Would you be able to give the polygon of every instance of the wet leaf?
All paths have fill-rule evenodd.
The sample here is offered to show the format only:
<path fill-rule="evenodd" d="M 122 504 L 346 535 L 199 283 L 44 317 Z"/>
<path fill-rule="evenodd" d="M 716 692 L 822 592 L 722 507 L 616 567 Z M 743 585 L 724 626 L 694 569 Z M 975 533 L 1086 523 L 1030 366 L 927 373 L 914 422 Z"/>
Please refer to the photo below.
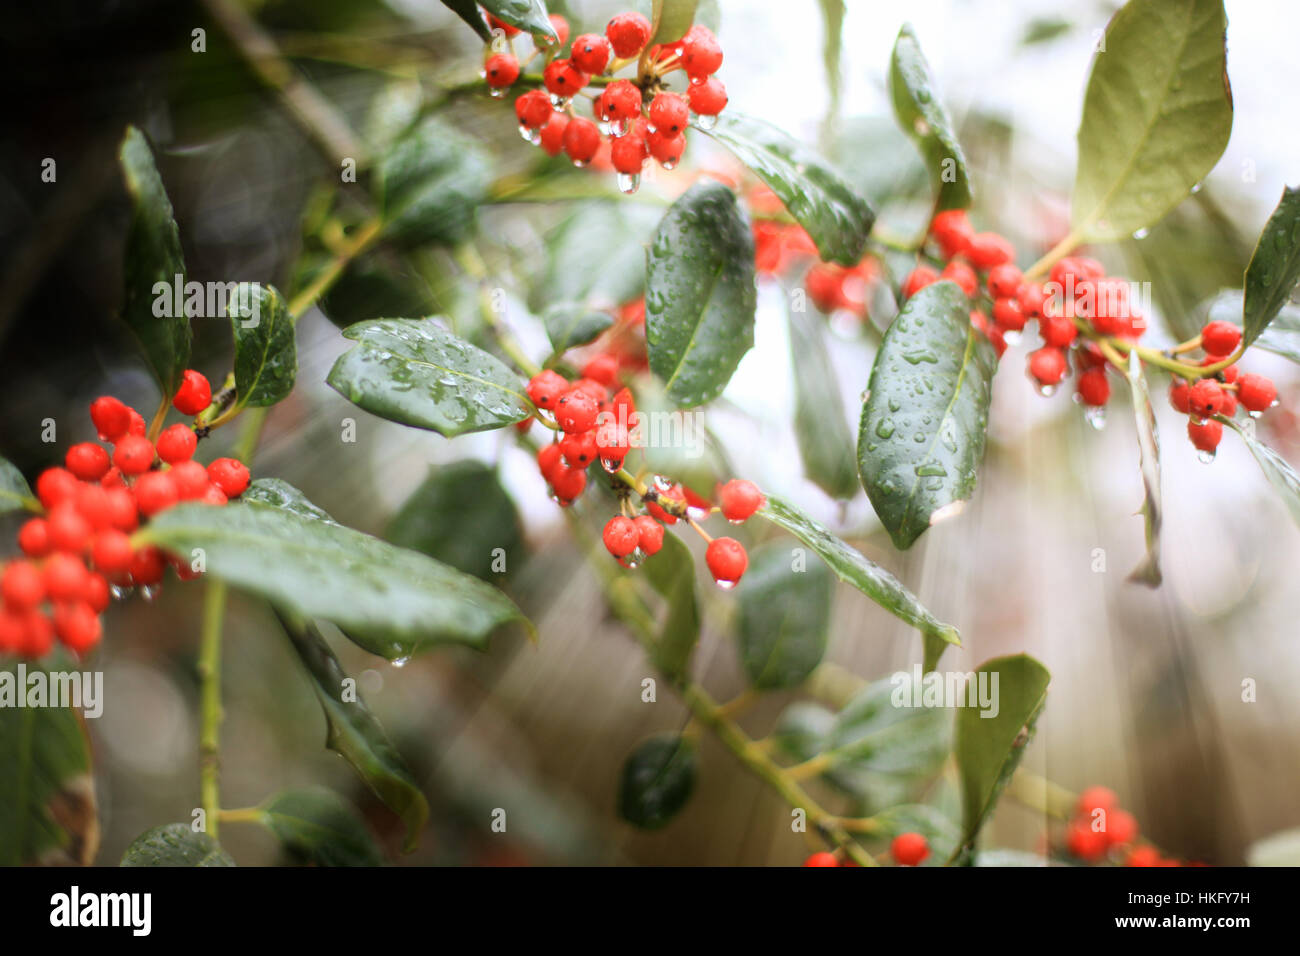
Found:
<path fill-rule="evenodd" d="M 1300 526 L 1300 477 L 1287 461 L 1275 451 L 1254 437 L 1253 428 L 1244 427 L 1234 419 L 1228 419 L 1222 416 L 1215 416 L 1218 420 L 1238 433 L 1263 471 L 1269 483 L 1279 495 L 1294 521 Z"/>
<path fill-rule="evenodd" d="M 289 511 L 303 518 L 323 521 L 333 524 L 338 524 L 329 514 L 307 499 L 299 489 L 281 479 L 275 478 L 259 478 L 253 480 L 240 498 L 241 503 L 263 505 Z"/>
<path fill-rule="evenodd" d="M 547 308 L 541 317 L 555 354 L 559 355 L 572 348 L 590 343 L 613 324 L 613 317 L 606 311 L 588 307 L 579 303 L 558 303 Z"/>
<path fill-rule="evenodd" d="M 676 734 L 660 734 L 646 740 L 635 749 L 624 764 L 621 777 L 618 802 L 620 816 L 626 821 L 644 829 L 659 829 L 666 825 L 684 806 L 694 789 L 697 759 L 694 743 Z"/>
<path fill-rule="evenodd" d="M 322 866 L 379 866 L 383 862 L 380 850 L 357 812 L 337 794 L 323 787 L 285 791 L 274 796 L 262 807 L 263 821 L 290 853 L 301 860 Z"/>
<path fill-rule="evenodd" d="M 478 0 L 441 0 L 445 5 L 454 12 L 465 22 L 470 25 L 484 42 L 489 42 L 492 38 L 492 33 L 479 9 Z"/>
<path fill-rule="evenodd" d="M 231 320 L 235 346 L 234 371 L 239 406 L 262 407 L 273 405 L 286 398 L 293 388 L 297 370 L 296 342 L 294 324 L 285 301 L 275 287 L 241 282 L 230 299 L 227 310 Z"/>
<path fill-rule="evenodd" d="M 503 22 L 536 36 L 548 38 L 553 42 L 559 40 L 549 21 L 546 4 L 540 0 L 478 0 L 480 5 Z"/>
<path fill-rule="evenodd" d="M 37 503 L 30 487 L 17 467 L 7 460 L 0 457 L 0 514 L 34 507 Z"/>
<path fill-rule="evenodd" d="M 380 207 L 385 220 L 384 235 L 389 242 L 404 245 L 458 245 L 473 234 L 477 208 L 486 196 L 490 181 L 490 164 L 477 143 L 437 119 L 427 118 L 405 132 L 378 162 L 377 173 Z"/>
<path fill-rule="evenodd" d="M 574 204 L 571 215 L 542 237 L 547 259 L 545 267 L 537 283 L 530 291 L 528 303 L 534 313 L 542 313 L 554 303 L 567 302 L 581 303 L 594 308 L 612 308 L 637 299 L 643 294 L 646 280 L 645 247 L 655 231 L 660 217 L 654 206 L 594 201 Z"/>
<path fill-rule="evenodd" d="M 1300 277 L 1300 188 L 1285 187 L 1282 196 L 1261 235 L 1245 275 L 1243 314 L 1243 344 L 1248 345 L 1255 341 L 1288 303 Z"/>
<path fill-rule="evenodd" d="M 1137 353 L 1133 351 L 1130 355 L 1128 379 L 1131 389 L 1140 453 L 1140 466 L 1144 490 L 1143 514 L 1147 552 L 1145 558 L 1129 576 L 1128 580 L 1154 588 L 1160 586 L 1162 579 L 1160 567 L 1160 533 L 1163 517 L 1159 447 L 1155 416 L 1142 365 Z"/>
<path fill-rule="evenodd" d="M 854 441 L 843 411 L 839 382 L 824 339 L 824 323 L 808 312 L 798 312 L 791 309 L 789 313 L 790 350 L 795 390 L 795 432 L 806 476 L 833 498 L 847 499 L 856 495 L 859 486 L 854 450 Z"/>
<path fill-rule="evenodd" d="M 742 665 L 753 687 L 764 690 L 792 688 L 802 684 L 822 660 L 827 647 L 834 583 L 831 573 L 822 562 L 802 555 L 798 571 L 788 543 L 774 542 L 750 552 L 750 564 L 737 597 L 738 622 L 737 635 Z"/>
<path fill-rule="evenodd" d="M 646 47 L 658 44 L 668 44 L 683 38 L 692 25 L 695 17 L 698 0 L 654 0 L 652 8 L 652 35 Z"/>
<path fill-rule="evenodd" d="M 153 828 L 138 836 L 127 849 L 120 863 L 122 867 L 233 867 L 237 864 L 207 832 L 195 832 L 189 824 L 174 823 Z"/>

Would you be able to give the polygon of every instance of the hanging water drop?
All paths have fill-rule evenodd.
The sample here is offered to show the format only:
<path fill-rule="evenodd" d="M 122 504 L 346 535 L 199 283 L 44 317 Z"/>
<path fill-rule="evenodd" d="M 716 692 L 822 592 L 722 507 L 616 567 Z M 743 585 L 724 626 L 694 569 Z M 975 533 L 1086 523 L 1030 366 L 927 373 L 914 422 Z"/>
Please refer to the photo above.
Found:
<path fill-rule="evenodd" d="M 729 591 L 735 588 L 737 582 L 733 581 L 717 580 L 715 582 L 720 591 Z"/>
<path fill-rule="evenodd" d="M 618 459 L 603 457 L 599 460 L 604 471 L 610 474 L 615 474 L 622 468 L 622 461 Z"/>
<path fill-rule="evenodd" d="M 555 112 L 563 112 L 568 106 L 571 101 L 571 97 L 566 97 L 552 93 L 549 93 L 549 99 Z"/>
<path fill-rule="evenodd" d="M 1095 430 L 1100 431 L 1105 428 L 1107 420 L 1105 407 L 1101 406 L 1090 406 L 1085 410 L 1084 417 L 1088 424 Z"/>
<path fill-rule="evenodd" d="M 410 656 L 403 656 L 394 659 L 390 662 L 392 667 L 399 669 L 404 668 L 410 661 Z"/>
<path fill-rule="evenodd" d="M 618 187 L 621 192 L 628 195 L 636 193 L 639 188 L 641 180 L 641 173 L 619 173 L 617 179 Z"/>
<path fill-rule="evenodd" d="M 701 114 L 696 116 L 696 126 L 701 130 L 706 132 L 712 130 L 716 125 L 718 119 L 716 115 L 705 115 Z"/>
<path fill-rule="evenodd" d="M 1057 392 L 1057 385 L 1047 384 L 1040 384 L 1037 389 L 1039 395 L 1043 397 L 1051 397 Z"/>
<path fill-rule="evenodd" d="M 677 165 L 676 161 L 669 160 L 661 163 L 661 167 L 666 171 L 672 171 Z"/>
<path fill-rule="evenodd" d="M 589 165 L 589 161 L 583 160 L 573 160 L 572 165 L 576 168 L 583 168 Z"/>
<path fill-rule="evenodd" d="M 155 585 L 140 586 L 139 592 L 142 598 L 147 602 L 151 603 L 155 601 L 159 592 L 159 587 Z"/>
<path fill-rule="evenodd" d="M 1197 455 L 1198 460 L 1203 464 L 1210 464 L 1214 462 L 1216 456 L 1216 452 L 1212 450 L 1200 450 Z"/>
<path fill-rule="evenodd" d="M 503 99 L 507 93 L 507 88 L 501 87 L 489 87 L 489 97 L 496 99 Z"/>
<path fill-rule="evenodd" d="M 129 586 L 122 586 L 114 584 L 110 584 L 109 589 L 111 597 L 115 600 L 122 600 L 130 596 L 133 592 L 133 588 Z"/>

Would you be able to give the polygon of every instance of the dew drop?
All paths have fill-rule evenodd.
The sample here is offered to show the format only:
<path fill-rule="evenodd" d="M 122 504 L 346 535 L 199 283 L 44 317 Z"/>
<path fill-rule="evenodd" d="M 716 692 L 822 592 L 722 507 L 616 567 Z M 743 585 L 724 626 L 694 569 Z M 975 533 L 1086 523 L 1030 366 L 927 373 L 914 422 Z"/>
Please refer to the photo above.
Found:
<path fill-rule="evenodd" d="M 159 592 L 159 587 L 155 585 L 140 586 L 139 592 L 142 598 L 147 602 L 151 603 L 155 601 Z"/>
<path fill-rule="evenodd" d="M 1043 397 L 1050 397 L 1056 393 L 1057 389 L 1057 385 L 1045 384 L 1040 384 L 1037 389 L 1039 395 Z"/>
<path fill-rule="evenodd" d="M 503 87 L 493 87 L 489 89 L 489 97 L 496 99 L 503 99 L 507 93 L 507 89 Z"/>
<path fill-rule="evenodd" d="M 696 125 L 699 129 L 707 132 L 713 129 L 717 125 L 717 115 L 701 115 L 696 116 Z"/>
<path fill-rule="evenodd" d="M 1132 238 L 1139 241 L 1146 238 L 1149 234 L 1149 228 L 1142 228 L 1137 230 L 1132 234 Z"/>
<path fill-rule="evenodd" d="M 390 662 L 392 667 L 399 669 L 404 668 L 410 661 L 410 656 L 403 656 L 394 659 Z"/>
<path fill-rule="evenodd" d="M 671 171 L 676 168 L 677 162 L 669 160 L 671 161 L 662 162 L 661 164 L 662 168 L 666 171 Z"/>
<path fill-rule="evenodd" d="M 110 584 L 109 589 L 111 597 L 115 600 L 123 600 L 129 597 L 133 592 L 133 588 L 129 586 L 121 586 L 114 584 Z"/>
<path fill-rule="evenodd" d="M 1212 450 L 1208 451 L 1204 450 L 1199 450 L 1197 456 L 1198 460 L 1203 464 L 1210 464 L 1214 462 L 1216 456 L 1216 452 Z"/>
<path fill-rule="evenodd" d="M 553 108 L 556 112 L 561 112 L 565 110 L 571 101 L 571 97 L 565 97 L 550 92 L 549 98 Z"/>
<path fill-rule="evenodd" d="M 625 194 L 634 194 L 639 189 L 641 178 L 641 173 L 619 173 L 617 179 L 619 191 Z"/>
<path fill-rule="evenodd" d="M 576 168 L 583 168 L 589 165 L 589 161 L 583 160 L 573 160 L 572 165 Z"/>
<path fill-rule="evenodd" d="M 720 591 L 729 591 L 735 588 L 737 582 L 733 581 L 717 580 L 715 582 Z"/>
<path fill-rule="evenodd" d="M 1089 406 L 1085 411 L 1084 416 L 1087 423 L 1095 430 L 1099 431 L 1104 430 L 1107 422 L 1107 417 L 1105 408 L 1101 406 Z"/>
<path fill-rule="evenodd" d="M 891 437 L 895 431 L 895 427 L 893 423 L 890 419 L 886 418 L 879 422 L 875 430 L 876 435 L 882 439 L 887 439 Z"/>
<path fill-rule="evenodd" d="M 624 567 L 633 570 L 640 566 L 646 556 L 644 552 L 639 547 L 632 552 L 621 559 L 619 563 Z"/>
<path fill-rule="evenodd" d="M 617 459 L 601 457 L 601 465 L 603 470 L 610 474 L 618 472 L 622 466 L 622 461 Z"/>

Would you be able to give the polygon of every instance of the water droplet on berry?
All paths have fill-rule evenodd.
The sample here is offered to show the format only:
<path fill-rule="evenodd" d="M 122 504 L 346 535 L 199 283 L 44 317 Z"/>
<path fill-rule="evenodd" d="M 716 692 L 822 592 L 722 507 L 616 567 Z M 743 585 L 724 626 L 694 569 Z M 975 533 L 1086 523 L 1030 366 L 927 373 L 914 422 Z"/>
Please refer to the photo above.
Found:
<path fill-rule="evenodd" d="M 630 122 L 627 118 L 611 120 L 608 124 L 608 135 L 613 138 L 619 138 L 627 134 L 631 126 Z"/>
<path fill-rule="evenodd" d="M 1008 330 L 1003 331 L 1003 339 L 1008 346 L 1016 346 L 1022 341 L 1022 334 L 1020 331 Z"/>
<path fill-rule="evenodd" d="M 159 587 L 156 585 L 146 585 L 140 587 L 139 592 L 142 599 L 149 603 L 155 601 L 159 592 Z"/>
<path fill-rule="evenodd" d="M 696 505 L 692 505 L 688 504 L 687 511 L 687 516 L 691 519 L 698 522 L 706 519 L 711 514 L 711 509 Z"/>
<path fill-rule="evenodd" d="M 646 556 L 644 552 L 639 547 L 619 561 L 627 569 L 636 569 L 644 561 Z"/>
<path fill-rule="evenodd" d="M 717 580 L 715 582 L 718 588 L 723 591 L 729 591 L 735 588 L 737 582 L 733 581 Z"/>
<path fill-rule="evenodd" d="M 1090 406 L 1085 410 L 1084 417 L 1088 424 L 1095 430 L 1099 431 L 1104 430 L 1107 420 L 1106 409 L 1101 406 Z"/>
<path fill-rule="evenodd" d="M 1132 234 L 1132 238 L 1139 241 L 1146 238 L 1149 234 L 1149 228 L 1142 228 L 1137 230 Z"/>
<path fill-rule="evenodd" d="M 633 194 L 639 189 L 641 178 L 641 173 L 619 173 L 617 179 L 618 187 L 621 192 L 625 194 Z"/>
<path fill-rule="evenodd" d="M 662 168 L 666 171 L 671 171 L 676 168 L 678 162 L 669 160 L 660 164 Z"/>
<path fill-rule="evenodd" d="M 622 461 L 618 459 L 602 457 L 600 461 L 603 470 L 610 474 L 616 473 L 622 466 Z"/>
<path fill-rule="evenodd" d="M 701 114 L 696 116 L 695 125 L 701 130 L 706 132 L 712 130 L 716 125 L 718 119 L 716 115 L 705 115 Z"/>
<path fill-rule="evenodd" d="M 1203 464 L 1210 464 L 1214 462 L 1217 453 L 1213 450 L 1199 450 L 1197 456 L 1198 460 Z"/>
<path fill-rule="evenodd" d="M 1038 394 L 1043 397 L 1050 397 L 1056 393 L 1057 389 L 1057 385 L 1045 384 L 1039 384 L 1037 388 Z"/>
<path fill-rule="evenodd" d="M 576 168 L 583 168 L 589 165 L 589 161 L 583 160 L 573 160 L 572 165 Z"/>
<path fill-rule="evenodd" d="M 568 106 L 572 98 L 550 93 L 549 98 L 553 108 L 557 112 L 563 112 Z"/>
<path fill-rule="evenodd" d="M 123 600 L 127 598 L 132 594 L 134 589 L 129 586 L 122 586 L 114 584 L 110 584 L 109 589 L 111 597 L 115 600 Z"/>

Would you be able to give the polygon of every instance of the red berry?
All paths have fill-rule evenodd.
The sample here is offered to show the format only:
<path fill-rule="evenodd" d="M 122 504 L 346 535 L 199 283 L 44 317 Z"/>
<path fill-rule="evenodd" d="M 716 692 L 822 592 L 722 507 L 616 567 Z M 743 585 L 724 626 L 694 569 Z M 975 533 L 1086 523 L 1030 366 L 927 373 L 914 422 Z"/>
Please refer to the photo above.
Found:
<path fill-rule="evenodd" d="M 1023 280 L 1022 272 L 1014 264 L 1007 263 L 993 267 L 988 271 L 987 286 L 990 295 L 996 298 L 1012 297 L 1017 295 Z"/>
<path fill-rule="evenodd" d="M 663 525 L 648 515 L 641 515 L 634 519 L 638 535 L 638 546 L 648 556 L 658 553 L 662 547 L 665 533 Z"/>
<path fill-rule="evenodd" d="M 1099 407 L 1106 404 L 1110 396 L 1110 385 L 1103 368 L 1094 368 L 1084 371 L 1078 378 L 1078 393 L 1083 403 L 1090 406 Z"/>
<path fill-rule="evenodd" d="M 992 312 L 992 317 L 995 324 L 1004 331 L 1022 331 L 1026 323 L 1026 317 L 1020 307 L 1018 300 L 1014 298 L 1001 298 L 994 301 Z"/>
<path fill-rule="evenodd" d="M 646 142 L 650 155 L 666 169 L 670 170 L 676 167 L 680 162 L 686 146 L 686 138 L 684 134 L 671 135 L 657 129 L 646 137 Z"/>
<path fill-rule="evenodd" d="M 605 33 L 616 56 L 623 59 L 635 56 L 641 52 L 651 35 L 651 22 L 643 15 L 636 12 L 627 12 L 615 16 L 608 22 Z"/>
<path fill-rule="evenodd" d="M 1217 381 L 1202 378 L 1193 384 L 1189 396 L 1189 405 L 1191 414 L 1202 419 L 1208 418 L 1220 412 L 1224 405 L 1223 390 Z"/>
<path fill-rule="evenodd" d="M 1076 858 L 1085 862 L 1096 862 L 1105 856 L 1108 842 L 1105 834 L 1093 830 L 1087 820 L 1077 819 L 1068 823 L 1066 831 L 1066 847 L 1069 853 Z"/>
<path fill-rule="evenodd" d="M 596 429 L 592 429 L 585 432 L 566 434 L 559 444 L 562 456 L 567 466 L 571 468 L 585 468 L 593 462 L 598 454 Z"/>
<path fill-rule="evenodd" d="M 596 34 L 582 34 L 574 40 L 571 52 L 571 59 L 577 68 L 590 75 L 597 75 L 603 73 L 609 61 L 611 52 L 609 42 L 604 36 Z"/>
<path fill-rule="evenodd" d="M 1013 261 L 1015 251 L 1011 243 L 999 234 L 991 232 L 975 233 L 969 240 L 965 253 L 966 257 L 976 269 L 986 270 Z"/>
<path fill-rule="evenodd" d="M 1017 293 L 1017 300 L 1023 314 L 1027 317 L 1036 317 L 1042 315 L 1045 298 L 1045 294 L 1041 285 L 1035 282 L 1028 282 L 1021 285 Z"/>
<path fill-rule="evenodd" d="M 1071 319 L 1061 316 L 1045 316 L 1039 319 L 1039 333 L 1045 345 L 1063 349 L 1068 347 L 1077 339 L 1078 329 Z M 1006 300 L 1013 302 L 1017 300 Z"/>
<path fill-rule="evenodd" d="M 930 233 L 939 244 L 945 256 L 949 258 L 964 252 L 974 234 L 974 230 L 964 210 L 946 210 L 936 214 L 931 222 Z"/>
<path fill-rule="evenodd" d="M 138 524 L 138 510 L 133 494 L 127 488 L 105 489 L 107 493 L 106 506 L 109 526 L 128 533 L 134 530 Z"/>
<path fill-rule="evenodd" d="M 562 47 L 567 43 L 570 35 L 570 26 L 566 18 L 558 14 L 549 14 L 548 20 L 557 37 L 556 45 Z"/>
<path fill-rule="evenodd" d="M 210 482 L 218 488 L 229 498 L 238 497 L 249 485 L 251 476 L 248 468 L 241 462 L 235 459 L 226 457 L 216 459 L 208 465 L 207 472 Z"/>
<path fill-rule="evenodd" d="M 142 437 L 146 435 L 147 429 L 147 425 L 142 415 L 134 409 L 129 409 L 130 423 L 128 429 L 128 434 Z"/>
<path fill-rule="evenodd" d="M 1267 410 L 1275 403 L 1277 396 L 1276 388 L 1271 380 L 1265 377 L 1251 373 L 1247 373 L 1240 376 L 1237 382 L 1237 396 L 1243 406 L 1249 411 L 1258 413 Z"/>
<path fill-rule="evenodd" d="M 84 590 L 85 578 L 89 572 L 81 559 L 65 553 L 55 553 L 47 559 L 42 570 L 45 590 L 50 600 L 55 601 L 76 600 Z"/>
<path fill-rule="evenodd" d="M 1187 432 L 1192 443 L 1200 452 L 1214 453 L 1222 438 L 1223 428 L 1221 423 L 1211 418 L 1200 423 L 1193 418 L 1189 418 Z"/>
<path fill-rule="evenodd" d="M 199 462 L 191 460 L 186 460 L 174 465 L 168 472 L 175 484 L 178 495 L 180 501 L 197 500 L 203 496 L 209 485 L 209 481 L 206 468 Z"/>
<path fill-rule="evenodd" d="M 603 530 L 602 539 L 606 547 L 614 557 L 621 559 L 632 553 L 639 545 L 639 532 L 634 522 L 629 518 L 622 516 L 615 516 L 608 521 Z"/>
<path fill-rule="evenodd" d="M 599 353 L 588 360 L 582 368 L 581 373 L 582 377 L 594 380 L 608 387 L 614 387 L 618 382 L 619 361 L 617 357 L 608 353 Z"/>
<path fill-rule="evenodd" d="M 225 506 L 228 502 L 228 497 L 219 487 L 210 484 L 200 499 L 196 499 L 202 504 L 217 506 Z"/>
<path fill-rule="evenodd" d="M 1242 332 L 1240 328 L 1232 323 L 1225 321 L 1211 321 L 1204 326 L 1201 333 L 1201 346 L 1209 354 L 1213 356 L 1228 356 L 1236 350 L 1242 338 Z"/>
<path fill-rule="evenodd" d="M 14 611 L 20 611 L 37 606 L 44 599 L 46 588 L 41 571 L 30 561 L 21 559 L 10 562 L 4 569 L 0 582 L 0 590 L 5 606 Z"/>
<path fill-rule="evenodd" d="M 495 89 L 503 89 L 510 86 L 518 79 L 520 68 L 518 61 L 514 56 L 507 54 L 496 54 L 491 56 L 485 61 L 484 70 L 484 77 L 488 86 Z"/>
<path fill-rule="evenodd" d="M 132 558 L 130 569 L 130 574 L 134 583 L 139 586 L 150 586 L 158 584 L 162 580 L 166 566 L 165 554 L 158 548 L 153 546 L 147 546 L 136 551 Z"/>
<path fill-rule="evenodd" d="M 1154 867 L 1160 865 L 1160 854 L 1153 846 L 1145 845 L 1136 847 L 1130 851 L 1125 860 L 1125 866 L 1132 867 Z"/>
<path fill-rule="evenodd" d="M 589 84 L 589 77 L 575 66 L 568 58 L 553 60 L 543 71 L 543 81 L 548 91 L 553 95 L 568 100 Z"/>
<path fill-rule="evenodd" d="M 98 531 L 111 526 L 113 518 L 110 491 L 98 484 L 86 483 L 81 486 L 73 502 L 76 508 L 94 530 Z"/>
<path fill-rule="evenodd" d="M 702 116 L 716 116 L 724 110 L 728 102 L 725 85 L 715 76 L 701 82 L 694 82 L 690 84 L 687 93 L 688 102 L 691 110 Z"/>
<path fill-rule="evenodd" d="M 82 514 L 74 502 L 68 501 L 58 505 L 50 511 L 47 520 L 47 525 L 50 545 L 56 551 L 78 554 L 83 552 L 89 544 L 93 531 L 91 524 Z"/>
<path fill-rule="evenodd" d="M 1103 786 L 1089 786 L 1079 796 L 1076 803 L 1076 813 L 1082 817 L 1092 817 L 1097 810 L 1101 810 L 1109 814 L 1113 810 L 1119 808 L 1118 799 L 1113 790 Z"/>
<path fill-rule="evenodd" d="M 919 291 L 939 279 L 938 272 L 928 265 L 918 265 L 905 279 L 901 289 L 901 294 L 904 300 L 909 299 Z"/>
<path fill-rule="evenodd" d="M 553 112 L 552 117 L 541 129 L 540 144 L 544 151 L 551 156 L 557 156 L 564 148 L 564 139 L 570 120 L 567 115 Z"/>
<path fill-rule="evenodd" d="M 556 402 L 555 411 L 556 421 L 565 433 L 584 432 L 594 428 L 599 411 L 598 401 L 589 393 L 580 388 L 574 387 L 565 392 Z"/>
<path fill-rule="evenodd" d="M 189 425 L 178 423 L 167 428 L 160 435 L 157 442 L 157 453 L 159 458 L 171 465 L 191 459 L 197 447 L 197 437 L 193 429 Z"/>
<path fill-rule="evenodd" d="M 91 418 L 101 439 L 107 441 L 114 442 L 127 433 L 131 423 L 131 410 L 124 403 L 112 396 L 101 396 L 92 402 L 90 408 Z"/>
<path fill-rule="evenodd" d="M 13 654 L 18 654 L 23 651 L 26 640 L 26 630 L 24 624 L 24 617 L 18 613 L 0 608 L 0 657 Z"/>
<path fill-rule="evenodd" d="M 59 638 L 71 649 L 79 654 L 85 654 L 97 644 L 101 636 L 101 623 L 93 608 L 83 601 L 72 603 L 63 603 L 56 608 L 53 619 L 54 629 Z"/>
<path fill-rule="evenodd" d="M 520 28 L 509 24 L 492 14 L 488 13 L 486 15 L 489 26 L 493 31 L 501 31 L 508 38 L 516 36 L 520 33 Z"/>
<path fill-rule="evenodd" d="M 563 134 L 563 149 L 573 163 L 580 166 L 589 163 L 595 156 L 600 146 L 601 140 L 599 130 L 593 122 L 582 117 L 574 117 L 568 122 Z"/>
<path fill-rule="evenodd" d="M 765 498 L 761 491 L 752 481 L 741 479 L 733 479 L 719 488 L 718 498 L 722 514 L 730 521 L 734 523 L 742 522 L 752 515 L 764 504 Z"/>
<path fill-rule="evenodd" d="M 723 51 L 715 35 L 701 23 L 692 26 L 683 39 L 681 47 L 681 61 L 683 68 L 693 82 L 712 75 L 719 69 L 723 61 Z"/>
<path fill-rule="evenodd" d="M 31 557 L 42 557 L 49 553 L 51 549 L 48 532 L 48 526 L 45 519 L 37 517 L 28 520 L 21 526 L 18 536 L 18 544 L 23 553 Z"/>
<path fill-rule="evenodd" d="M 642 99 L 642 91 L 627 79 L 615 81 L 607 86 L 600 99 L 601 118 L 607 120 L 633 120 L 641 115 Z"/>
<path fill-rule="evenodd" d="M 1186 380 L 1175 378 L 1171 381 L 1171 386 L 1169 395 L 1171 404 L 1177 411 L 1186 414 L 1190 413 L 1190 399 L 1191 385 Z"/>
<path fill-rule="evenodd" d="M 1076 284 L 1089 277 L 1087 268 L 1078 257 L 1064 257 L 1056 262 L 1052 267 L 1049 273 L 1050 282 L 1058 286 L 1061 294 L 1072 295 L 1076 292 Z"/>
<path fill-rule="evenodd" d="M 150 469 L 154 461 L 155 451 L 153 444 L 144 436 L 128 435 L 119 441 L 114 450 L 113 461 L 123 474 L 135 476 L 141 475 Z"/>
<path fill-rule="evenodd" d="M 956 282 L 967 296 L 973 298 L 978 292 L 978 278 L 974 270 L 967 264 L 960 260 L 952 260 L 945 267 L 939 275 L 939 279 L 948 279 Z"/>
<path fill-rule="evenodd" d="M 1131 813 L 1120 809 L 1116 809 L 1107 814 L 1105 832 L 1108 842 L 1113 846 L 1119 846 L 1131 844 L 1137 838 L 1139 831 L 1137 820 Z"/>
<path fill-rule="evenodd" d="M 137 481 L 134 488 L 137 505 L 141 514 L 149 517 L 175 505 L 179 500 L 178 489 L 170 472 L 154 471 L 141 476 Z"/>
<path fill-rule="evenodd" d="M 587 476 L 585 470 L 560 468 L 551 480 L 552 489 L 559 500 L 566 503 L 571 502 L 581 495 L 586 486 Z"/>
<path fill-rule="evenodd" d="M 72 498 L 76 494 L 79 484 L 77 478 L 69 471 L 63 468 L 55 467 L 46 470 L 38 476 L 36 484 L 36 494 L 42 505 L 49 510 L 61 502 Z"/>
<path fill-rule="evenodd" d="M 1067 363 L 1065 355 L 1062 350 L 1048 346 L 1031 353 L 1029 357 L 1029 374 L 1044 387 L 1051 387 L 1060 383 L 1065 377 L 1067 370 Z"/>
<path fill-rule="evenodd" d="M 557 442 L 542 447 L 538 452 L 537 461 L 540 473 L 550 484 L 556 475 L 564 468 L 560 446 Z"/>
<path fill-rule="evenodd" d="M 86 576 L 82 598 L 96 613 L 101 613 L 111 604 L 111 593 L 107 579 L 102 574 L 91 573 Z"/>
<path fill-rule="evenodd" d="M 552 370 L 544 370 L 536 375 L 529 381 L 526 390 L 529 397 L 538 408 L 552 409 L 558 399 L 569 387 L 569 383 L 558 373 Z"/>
<path fill-rule="evenodd" d="M 655 96 L 650 105 L 648 113 L 649 122 L 657 130 L 672 134 L 680 133 L 686 129 L 689 119 L 689 111 L 687 103 L 680 95 L 670 92 L 661 92 Z"/>
<path fill-rule="evenodd" d="M 838 861 L 834 854 L 830 852 L 823 851 L 811 854 L 802 865 L 804 867 L 839 867 Z"/>
<path fill-rule="evenodd" d="M 101 446 L 88 441 L 70 446 L 64 460 L 68 470 L 76 477 L 84 481 L 98 481 L 107 473 L 110 467 L 109 453 Z"/>
<path fill-rule="evenodd" d="M 118 489 L 127 487 L 126 481 L 120 470 L 116 467 L 112 467 L 100 481 L 101 486 L 107 489 Z"/>
<path fill-rule="evenodd" d="M 913 832 L 901 833 L 893 839 L 890 846 L 890 852 L 892 857 L 897 864 L 907 866 L 917 866 L 929 855 L 929 849 L 927 841 L 921 834 Z"/>
<path fill-rule="evenodd" d="M 648 146 L 644 137 L 635 133 L 630 133 L 621 137 L 614 139 L 611 145 L 610 160 L 616 171 L 628 175 L 639 175 L 643 168 L 645 160 L 649 153 Z"/>
<path fill-rule="evenodd" d="M 184 372 L 182 384 L 173 399 L 173 406 L 184 415 L 197 415 L 210 405 L 212 397 L 211 387 L 207 379 L 200 373 L 193 369 L 189 369 Z"/>
<path fill-rule="evenodd" d="M 531 130 L 538 130 L 545 126 L 555 113 L 546 92 L 534 89 L 521 94 L 515 99 L 515 108 L 516 116 L 521 126 Z"/>
<path fill-rule="evenodd" d="M 719 584 L 728 587 L 733 586 L 743 576 L 748 564 L 747 553 L 739 541 L 729 537 L 720 537 L 710 542 L 706 550 L 706 563 L 712 575 Z"/>
<path fill-rule="evenodd" d="M 100 532 L 95 538 L 91 550 L 91 558 L 94 564 L 99 570 L 109 574 L 118 574 L 129 570 L 133 552 L 129 536 L 120 530 L 111 529 Z"/>

